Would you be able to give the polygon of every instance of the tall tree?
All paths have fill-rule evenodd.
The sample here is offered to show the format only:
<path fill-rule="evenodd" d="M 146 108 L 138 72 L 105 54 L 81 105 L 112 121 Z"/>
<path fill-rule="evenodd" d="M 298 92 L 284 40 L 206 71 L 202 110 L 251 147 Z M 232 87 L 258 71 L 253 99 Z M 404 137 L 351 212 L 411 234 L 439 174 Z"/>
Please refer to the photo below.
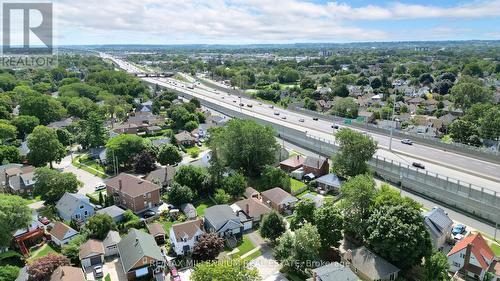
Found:
<path fill-rule="evenodd" d="M 14 126 L 10 124 L 4 123 L 0 123 L 0 144 L 3 144 L 7 142 L 8 141 L 15 139 L 17 136 L 17 128 Z"/>
<path fill-rule="evenodd" d="M 309 199 L 301 199 L 296 205 L 294 211 L 294 215 L 291 220 L 290 222 L 290 226 L 292 230 L 302 227 L 305 223 L 309 223 L 314 224 L 314 212 L 316 208 L 315 203 L 315 202 Z"/>
<path fill-rule="evenodd" d="M 23 139 L 29 135 L 34 129 L 34 128 L 40 124 L 40 122 L 38 118 L 34 116 L 22 115 L 16 117 L 12 120 L 12 124 L 17 127 L 18 134 L 18 138 Z"/>
<path fill-rule="evenodd" d="M 451 95 L 456 105 L 460 106 L 461 108 L 466 109 L 470 107 L 476 103 L 486 102 L 491 100 L 491 94 L 486 90 L 482 87 L 473 83 L 463 82 L 457 84 L 451 88 Z"/>
<path fill-rule="evenodd" d="M 78 189 L 83 184 L 77 178 L 75 174 L 71 173 L 61 173 L 55 170 L 50 169 L 46 167 L 37 168 L 35 172 L 35 177 L 34 194 L 41 197 L 43 201 L 44 199 L 46 204 L 54 204 L 63 196 L 65 192 L 76 193 Z"/>
<path fill-rule="evenodd" d="M 236 170 L 242 170 L 249 175 L 254 176 L 259 175 L 265 165 L 270 165 L 274 163 L 276 153 L 279 147 L 276 141 L 274 130 L 268 126 L 261 126 L 254 121 L 234 119 L 228 122 L 227 126 L 212 131 L 209 145 L 218 155 L 216 156 L 228 166 Z"/>
<path fill-rule="evenodd" d="M 268 239 L 272 242 L 275 242 L 286 230 L 286 225 L 284 219 L 280 214 L 273 210 L 272 212 L 265 216 L 262 220 L 260 228 L 260 233 L 262 237 Z"/>
<path fill-rule="evenodd" d="M 16 230 L 24 228 L 30 225 L 32 218 L 31 209 L 27 206 L 28 202 L 20 197 L 14 195 L 0 194 L 0 229 L 3 231 L 0 231 L 0 246 L 7 247 L 9 246 L 12 240 L 12 235 Z"/>
<path fill-rule="evenodd" d="M 192 190 L 189 187 L 181 185 L 176 182 L 173 182 L 167 192 L 168 202 L 174 205 L 175 206 L 179 206 L 185 203 L 191 203 L 194 197 Z"/>
<path fill-rule="evenodd" d="M 95 215 L 91 217 L 85 225 L 86 229 L 88 229 L 90 236 L 91 237 L 96 239 L 103 240 L 107 235 L 110 230 L 116 230 L 117 228 L 115 223 L 113 219 L 107 214 L 95 214 Z"/>
<path fill-rule="evenodd" d="M 139 152 L 143 151 L 146 147 L 144 139 L 136 135 L 127 134 L 123 134 L 116 137 L 109 139 L 106 145 L 107 150 L 106 153 L 107 163 L 115 163 L 113 157 L 115 157 L 116 161 L 119 166 L 130 167 L 133 163 L 133 159 Z"/>
<path fill-rule="evenodd" d="M 375 184 L 374 179 L 367 175 L 359 175 L 349 180 L 342 186 L 343 198 L 341 205 L 345 220 L 345 229 L 347 233 L 359 239 L 362 239 L 367 226 L 367 221 L 370 216 L 376 193 Z"/>
<path fill-rule="evenodd" d="M 451 279 L 448 276 L 449 264 L 446 255 L 439 251 L 435 251 L 430 257 L 426 259 L 424 268 L 425 270 L 424 277 L 424 281 L 447 281 Z"/>
<path fill-rule="evenodd" d="M 139 174 L 146 174 L 156 169 L 156 158 L 153 154 L 146 150 L 143 151 L 138 153 L 134 158 L 134 171 Z"/>
<path fill-rule="evenodd" d="M 342 233 L 344 220 L 343 216 L 338 208 L 331 202 L 326 202 L 323 206 L 319 208 L 314 211 L 314 223 L 317 228 L 321 241 L 322 248 L 327 249 L 331 247 L 338 247 L 339 242 L 342 238 Z"/>
<path fill-rule="evenodd" d="M 18 148 L 14 146 L 2 146 L 4 145 L 0 146 L 0 164 L 9 163 L 18 163 L 21 161 L 21 157 Z"/>
<path fill-rule="evenodd" d="M 105 126 L 104 122 L 104 118 L 96 112 L 91 112 L 88 116 L 88 118 L 82 122 L 83 126 L 83 130 L 82 135 L 85 143 L 91 148 L 97 148 L 105 145 L 108 138 L 108 132 Z"/>
<path fill-rule="evenodd" d="M 66 152 L 64 147 L 58 139 L 57 134 L 55 130 L 44 126 L 37 126 L 29 136 L 28 139 L 28 146 L 30 150 L 27 156 L 30 163 L 38 167 L 43 166 L 49 163 L 52 168 L 52 161 L 60 161 L 64 157 Z"/>
<path fill-rule="evenodd" d="M 368 171 L 367 161 L 371 159 L 375 153 L 377 148 L 377 144 L 371 137 L 349 129 L 343 128 L 336 135 L 336 140 L 340 147 L 339 151 L 333 157 L 333 171 L 339 175 L 346 177 L 352 177 L 364 173 Z"/>
<path fill-rule="evenodd" d="M 208 176 L 206 170 L 200 167 L 196 166 L 189 165 L 187 166 L 181 166 L 176 173 L 174 177 L 174 181 L 181 185 L 187 186 L 189 188 L 199 196 L 206 193 L 207 180 Z"/>
<path fill-rule="evenodd" d="M 222 180 L 223 189 L 234 198 L 236 198 L 242 196 L 245 191 L 247 184 L 245 177 L 241 174 L 241 173 L 237 172 L 230 175 L 229 175 Z"/>
<path fill-rule="evenodd" d="M 158 160 L 160 164 L 165 165 L 176 165 L 182 161 L 182 156 L 178 150 L 174 145 L 170 144 L 164 144 L 160 149 L 158 155 Z"/>
<path fill-rule="evenodd" d="M 266 189 L 277 187 L 281 187 L 284 191 L 290 192 L 291 185 L 290 176 L 283 170 L 276 167 L 270 166 L 266 166 L 262 172 L 260 178 L 263 186 L 265 190 Z"/>
<path fill-rule="evenodd" d="M 37 117 L 40 121 L 41 124 L 46 125 L 51 122 L 56 121 L 62 119 L 66 115 L 66 111 L 59 101 L 49 96 L 38 94 L 31 94 L 25 96 L 20 102 L 20 115 L 28 115 Z"/>
<path fill-rule="evenodd" d="M 429 234 L 423 223 L 423 218 L 420 209 L 416 209 L 414 206 L 404 202 L 403 204 L 395 206 L 386 205 L 374 211 L 367 221 L 366 226 L 365 239 L 370 248 L 390 262 L 403 269 L 407 269 L 416 264 L 420 264 L 423 257 L 429 258 L 432 248 Z"/>

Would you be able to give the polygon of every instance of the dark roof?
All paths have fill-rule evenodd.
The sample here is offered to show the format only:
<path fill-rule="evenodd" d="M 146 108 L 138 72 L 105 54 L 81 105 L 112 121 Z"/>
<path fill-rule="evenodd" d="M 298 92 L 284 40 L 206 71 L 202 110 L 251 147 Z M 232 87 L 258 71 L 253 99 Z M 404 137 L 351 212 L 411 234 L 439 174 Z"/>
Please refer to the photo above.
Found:
<path fill-rule="evenodd" d="M 185 222 L 172 225 L 171 229 L 174 233 L 176 241 L 181 242 L 182 238 L 186 236 L 190 239 L 195 235 L 198 230 L 204 231 L 203 230 L 203 220 L 201 219 L 196 219 L 198 220 L 193 220 Z"/>
<path fill-rule="evenodd" d="M 122 240 L 118 243 L 118 247 L 123 267 L 127 273 L 130 271 L 138 261 L 144 257 L 148 257 L 158 261 L 164 261 L 162 254 L 153 237 L 149 234 L 139 230 L 135 229 L 131 229 L 129 233 L 121 239 Z"/>
<path fill-rule="evenodd" d="M 250 198 L 254 196 L 255 195 L 259 195 L 259 192 L 253 188 L 251 187 L 247 187 L 245 191 L 244 195 L 246 198 Z"/>
<path fill-rule="evenodd" d="M 155 139 L 151 141 L 152 145 L 156 147 L 159 147 L 165 144 L 169 144 L 171 143 L 171 139 L 169 138 L 162 138 L 160 139 Z"/>
<path fill-rule="evenodd" d="M 341 182 L 337 175 L 336 175 L 332 173 L 326 175 L 319 177 L 321 178 L 316 179 L 316 182 L 327 185 L 336 187 L 340 187 L 341 186 Z"/>
<path fill-rule="evenodd" d="M 106 180 L 106 185 L 110 187 L 115 190 L 119 190 L 123 193 L 127 194 L 132 197 L 142 196 L 145 193 L 161 189 L 159 186 L 151 182 L 134 176 L 126 173 L 122 173 L 117 176 L 113 178 Z M 121 181 L 121 190 L 120 188 L 120 179 Z"/>
<path fill-rule="evenodd" d="M 317 268 L 312 270 L 316 275 L 318 281 L 355 281 L 359 280 L 357 276 L 353 273 L 351 269 L 336 262 L 335 262 Z M 309 277 L 308 281 L 312 281 L 314 279 Z"/>
<path fill-rule="evenodd" d="M 176 173 L 176 167 L 170 165 L 165 167 L 160 167 L 153 171 L 148 174 L 145 179 L 149 181 L 154 183 L 159 182 L 157 183 L 162 184 L 165 182 L 171 181 L 175 175 Z"/>
<path fill-rule="evenodd" d="M 392 273 L 399 272 L 400 269 L 390 263 L 383 258 L 373 253 L 364 247 L 362 247 L 352 250 L 352 263 L 354 266 L 356 268 L 365 275 L 371 280 L 376 280 L 381 279 Z"/>
<path fill-rule="evenodd" d="M 327 160 L 326 158 L 322 158 L 322 159 L 316 157 L 308 156 L 305 161 L 303 165 L 307 167 L 311 167 L 316 169 L 320 169 L 324 164 Z"/>
<path fill-rule="evenodd" d="M 154 236 L 161 235 L 165 235 L 165 230 L 161 224 L 157 223 L 153 223 L 151 224 L 147 224 L 147 228 L 150 234 Z"/>
<path fill-rule="evenodd" d="M 234 221 L 239 223 L 239 219 L 229 205 L 216 205 L 205 209 L 205 213 L 204 215 L 205 219 L 209 221 L 211 225 L 215 227 L 217 231 L 218 230 L 224 226 L 228 221 Z"/>
<path fill-rule="evenodd" d="M 275 188 L 262 192 L 261 195 L 266 197 L 268 199 L 278 205 L 285 203 L 285 201 L 298 201 L 297 199 L 287 192 L 282 189 L 278 187 L 275 187 Z"/>
<path fill-rule="evenodd" d="M 444 233 L 446 229 L 452 227 L 453 221 L 451 220 L 443 209 L 437 207 L 424 214 L 424 222 L 430 231 L 431 235 L 435 237 L 441 237 Z"/>

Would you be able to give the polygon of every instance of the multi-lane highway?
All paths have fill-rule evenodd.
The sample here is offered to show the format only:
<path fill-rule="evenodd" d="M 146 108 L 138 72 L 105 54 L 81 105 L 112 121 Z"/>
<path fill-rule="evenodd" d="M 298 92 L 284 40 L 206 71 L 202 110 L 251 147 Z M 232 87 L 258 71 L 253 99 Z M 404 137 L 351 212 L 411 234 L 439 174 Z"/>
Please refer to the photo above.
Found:
<path fill-rule="evenodd" d="M 399 139 L 394 139 L 392 146 L 393 150 L 389 152 L 389 136 L 368 132 L 379 144 L 378 156 L 410 165 L 414 162 L 422 163 L 428 171 L 475 185 L 500 192 L 500 165 L 445 151 L 416 144 L 410 146 L 401 143 Z M 312 136 L 328 140 L 333 143 L 335 130 L 331 125 L 341 125 L 322 120 L 314 120 L 312 117 L 272 106 L 258 101 L 230 94 L 224 91 L 214 89 L 202 84 L 197 84 L 191 89 L 192 83 L 184 83 L 177 80 L 166 78 L 143 78 L 145 81 L 182 92 L 233 110 L 236 109 L 247 115 L 303 131 Z M 101 56 L 111 59 L 122 69 L 130 73 L 142 72 L 137 67 L 122 60 L 101 54 Z"/>

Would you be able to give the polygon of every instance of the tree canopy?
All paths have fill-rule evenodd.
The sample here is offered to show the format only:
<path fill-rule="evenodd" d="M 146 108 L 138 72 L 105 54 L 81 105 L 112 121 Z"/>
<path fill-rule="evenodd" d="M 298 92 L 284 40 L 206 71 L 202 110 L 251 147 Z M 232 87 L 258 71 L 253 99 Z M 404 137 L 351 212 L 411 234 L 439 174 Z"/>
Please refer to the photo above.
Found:
<path fill-rule="evenodd" d="M 30 150 L 27 156 L 28 159 L 31 164 L 38 167 L 46 165 L 48 163 L 52 166 L 53 161 L 59 162 L 64 157 L 66 152 L 64 146 L 60 142 L 58 138 L 57 134 L 55 130 L 44 126 L 37 126 L 33 131 L 28 137 L 28 147 Z"/>
<path fill-rule="evenodd" d="M 37 196 L 41 196 L 41 199 L 45 201 L 45 204 L 51 205 L 56 203 L 66 192 L 71 193 L 76 193 L 83 183 L 78 180 L 75 174 L 71 173 L 62 173 L 52 169 L 45 167 L 36 169 L 34 178 L 35 182 L 34 189 L 34 194 Z"/>
<path fill-rule="evenodd" d="M 340 147 L 339 151 L 332 157 L 333 165 L 333 171 L 337 174 L 346 177 L 351 177 L 368 172 L 367 161 L 371 159 L 375 153 L 377 148 L 377 144 L 371 137 L 350 129 L 342 128 L 336 135 L 336 140 Z"/>
<path fill-rule="evenodd" d="M 192 273 L 191 278 L 194 281 L 211 281 L 215 280 L 220 281 L 256 281 L 261 280 L 257 269 L 253 268 L 248 268 L 246 264 L 243 262 L 235 260 L 236 261 L 226 262 L 221 261 L 215 262 L 205 262 L 196 264 Z"/>
<path fill-rule="evenodd" d="M 0 194 L 0 229 L 3 229 L 0 232 L 0 246 L 7 247 L 9 246 L 12 240 L 12 236 L 15 231 L 29 226 L 32 220 L 32 214 L 27 201 L 18 196 L 14 195 Z"/>

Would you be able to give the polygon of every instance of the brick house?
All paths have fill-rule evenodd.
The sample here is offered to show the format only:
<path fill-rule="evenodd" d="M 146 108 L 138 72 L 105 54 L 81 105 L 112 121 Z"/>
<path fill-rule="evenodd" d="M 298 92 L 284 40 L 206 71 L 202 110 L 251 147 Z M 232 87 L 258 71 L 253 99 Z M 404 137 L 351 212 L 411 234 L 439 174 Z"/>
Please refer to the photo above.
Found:
<path fill-rule="evenodd" d="M 305 175 L 310 174 L 312 174 L 317 178 L 322 176 L 328 174 L 329 170 L 329 166 L 328 159 L 324 158 L 323 159 L 309 156 L 310 157 L 307 157 L 303 165 L 304 173 Z"/>
<path fill-rule="evenodd" d="M 122 173 L 117 176 L 106 181 L 107 196 L 113 196 L 115 205 L 131 210 L 135 213 L 139 213 L 158 205 L 160 201 L 160 186 L 151 182 L 129 174 Z"/>

